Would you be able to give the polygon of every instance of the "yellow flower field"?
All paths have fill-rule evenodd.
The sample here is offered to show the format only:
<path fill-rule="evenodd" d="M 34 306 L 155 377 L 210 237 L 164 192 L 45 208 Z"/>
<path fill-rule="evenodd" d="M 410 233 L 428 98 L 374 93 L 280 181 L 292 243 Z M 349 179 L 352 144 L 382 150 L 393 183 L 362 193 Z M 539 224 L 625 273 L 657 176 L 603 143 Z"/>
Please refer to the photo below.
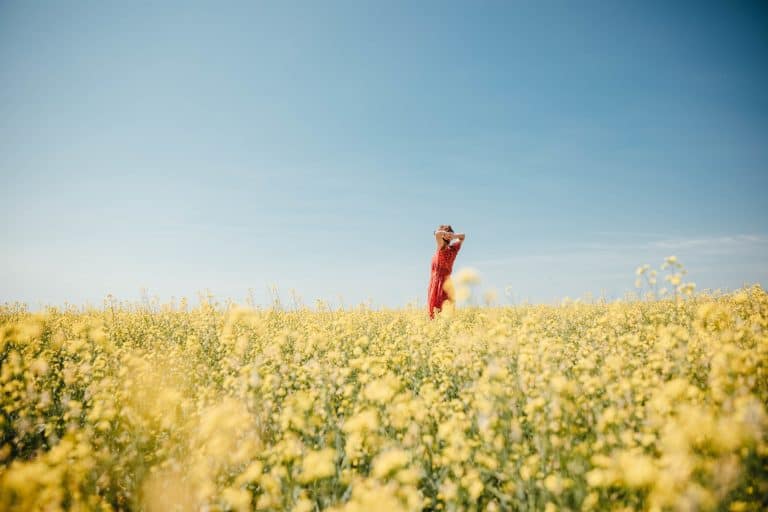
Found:
<path fill-rule="evenodd" d="M 0 308 L 0 436 L 0 510 L 259 510 L 395 512 L 413 510 L 759 510 L 768 507 L 768 294 L 758 286 L 727 294 L 586 303 L 572 301 L 556 306 L 459 307 L 429 321 L 424 310 L 249 309 L 205 300 L 201 306 L 107 302 L 101 309 L 28 311 L 21 305 Z"/>

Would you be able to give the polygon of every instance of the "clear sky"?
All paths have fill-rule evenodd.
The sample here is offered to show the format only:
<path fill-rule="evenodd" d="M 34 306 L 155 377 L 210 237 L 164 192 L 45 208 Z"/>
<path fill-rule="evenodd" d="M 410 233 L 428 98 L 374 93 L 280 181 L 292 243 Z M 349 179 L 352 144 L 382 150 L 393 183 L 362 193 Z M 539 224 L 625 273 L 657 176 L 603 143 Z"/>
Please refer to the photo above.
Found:
<path fill-rule="evenodd" d="M 369 299 L 375 305 L 395 306 L 425 301 L 435 226 L 448 222 L 468 236 L 454 268 L 474 267 L 505 301 L 547 301 L 590 294 L 616 297 L 633 288 L 635 266 L 677 254 L 699 288 L 735 288 L 744 283 L 768 283 L 768 8 L 764 2 L 154 2 L 0 2 L 0 301 L 99 303 L 108 294 L 134 301 L 142 288 L 164 300 L 209 291 L 241 302 L 251 288 L 257 302 L 267 303 L 269 285 L 277 285 L 284 302 L 293 288 L 309 305 L 317 298 L 350 306 Z"/>

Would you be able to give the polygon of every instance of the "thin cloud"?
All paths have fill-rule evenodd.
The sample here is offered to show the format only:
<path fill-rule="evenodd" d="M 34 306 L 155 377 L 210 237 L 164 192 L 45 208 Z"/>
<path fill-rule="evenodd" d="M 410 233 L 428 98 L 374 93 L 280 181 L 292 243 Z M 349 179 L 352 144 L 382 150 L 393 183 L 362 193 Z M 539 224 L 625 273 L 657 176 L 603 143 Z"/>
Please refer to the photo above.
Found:
<path fill-rule="evenodd" d="M 658 240 L 652 243 L 650 246 L 667 249 L 680 249 L 698 247 L 730 247 L 734 246 L 762 244 L 768 243 L 768 237 L 761 235 L 737 235 L 733 236 L 728 236 L 704 238 L 691 238 Z"/>
<path fill-rule="evenodd" d="M 600 236 L 619 237 L 624 237 L 630 236 L 634 238 L 650 238 L 661 239 L 668 238 L 671 236 L 665 233 L 651 232 L 633 232 L 629 233 L 625 231 L 593 231 L 589 233 L 591 234 Z"/>
<path fill-rule="evenodd" d="M 544 254 L 526 253 L 474 261 L 471 263 L 476 266 L 492 266 L 518 264 L 529 261 L 547 262 L 568 261 L 581 258 L 600 259 L 624 258 L 624 253 L 630 252 L 637 253 L 656 253 L 661 250 L 668 251 L 698 249 L 707 252 L 724 253 L 735 252 L 747 249 L 768 249 L 768 236 L 760 234 L 741 234 L 729 236 L 686 238 L 666 238 L 631 244 L 599 242 L 591 242 L 566 246 L 561 252 Z M 630 234 L 625 233 L 625 236 L 639 236 L 635 233 Z"/>

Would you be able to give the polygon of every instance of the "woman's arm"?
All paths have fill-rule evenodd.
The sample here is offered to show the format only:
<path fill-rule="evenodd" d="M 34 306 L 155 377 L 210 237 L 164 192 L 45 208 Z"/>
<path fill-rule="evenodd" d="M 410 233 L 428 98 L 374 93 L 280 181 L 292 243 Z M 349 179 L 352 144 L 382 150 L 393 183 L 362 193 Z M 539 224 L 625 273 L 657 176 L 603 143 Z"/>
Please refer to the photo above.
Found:
<path fill-rule="evenodd" d="M 464 233 L 454 233 L 446 231 L 435 231 L 435 236 L 446 236 L 451 239 L 457 239 L 462 241 L 466 238 Z"/>
<path fill-rule="evenodd" d="M 455 240 L 459 240 L 459 242 L 463 242 L 465 238 L 465 233 L 454 233 L 446 231 L 439 230 L 434 232 L 435 237 L 438 247 L 442 246 L 443 239 L 447 237 L 449 240 L 448 244 L 450 245 Z"/>
<path fill-rule="evenodd" d="M 440 245 L 443 240 L 444 236 L 449 233 L 445 231 L 438 230 L 434 232 L 435 239 L 439 248 Z"/>

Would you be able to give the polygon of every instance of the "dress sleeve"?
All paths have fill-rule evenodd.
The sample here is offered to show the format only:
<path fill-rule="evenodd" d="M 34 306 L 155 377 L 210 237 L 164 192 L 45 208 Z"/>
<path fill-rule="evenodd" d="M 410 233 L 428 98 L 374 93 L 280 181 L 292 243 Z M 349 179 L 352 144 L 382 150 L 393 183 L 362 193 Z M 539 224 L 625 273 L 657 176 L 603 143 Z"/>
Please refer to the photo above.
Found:
<path fill-rule="evenodd" d="M 458 253 L 459 249 L 460 250 L 462 242 L 461 240 L 460 240 L 455 243 L 448 246 L 453 252 Z"/>

